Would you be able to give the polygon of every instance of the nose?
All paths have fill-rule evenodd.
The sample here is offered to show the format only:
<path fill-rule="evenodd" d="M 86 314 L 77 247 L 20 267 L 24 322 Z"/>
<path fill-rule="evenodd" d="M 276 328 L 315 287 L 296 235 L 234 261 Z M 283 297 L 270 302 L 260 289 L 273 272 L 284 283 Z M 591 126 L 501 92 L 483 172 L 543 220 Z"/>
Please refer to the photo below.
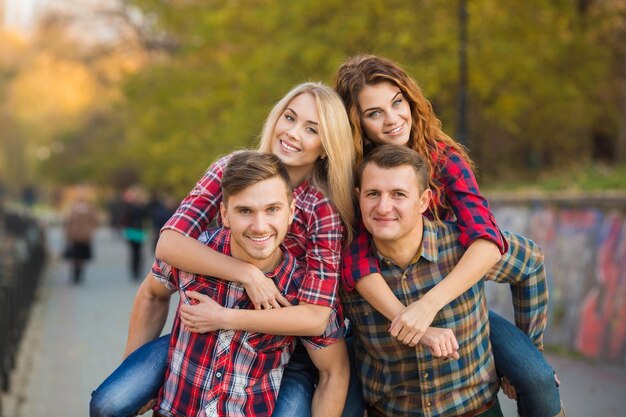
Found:
<path fill-rule="evenodd" d="M 384 123 L 387 125 L 395 125 L 398 119 L 398 115 L 395 110 L 392 110 L 385 112 Z"/>
<path fill-rule="evenodd" d="M 265 216 L 261 213 L 257 213 L 252 220 L 252 222 L 250 226 L 251 231 L 255 233 L 263 233 L 265 230 Z"/>
<path fill-rule="evenodd" d="M 378 203 L 376 207 L 377 213 L 382 215 L 386 214 L 390 212 L 392 207 L 391 200 L 389 197 L 384 194 L 380 196 Z"/>
<path fill-rule="evenodd" d="M 285 133 L 289 139 L 296 140 L 296 141 L 299 139 L 298 134 L 298 126 L 296 125 L 294 125 L 285 131 Z"/>

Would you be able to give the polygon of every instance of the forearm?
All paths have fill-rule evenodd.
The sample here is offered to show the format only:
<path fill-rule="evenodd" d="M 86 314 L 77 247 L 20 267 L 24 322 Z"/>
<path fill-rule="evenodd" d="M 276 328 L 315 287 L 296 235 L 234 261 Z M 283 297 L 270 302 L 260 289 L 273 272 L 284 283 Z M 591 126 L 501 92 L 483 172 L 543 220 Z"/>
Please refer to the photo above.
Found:
<path fill-rule="evenodd" d="M 363 298 L 373 307 L 391 321 L 406 307 L 403 304 L 395 295 L 391 290 L 383 278 L 381 274 L 376 273 L 365 276 L 356 282 L 356 289 Z"/>
<path fill-rule="evenodd" d="M 349 362 L 344 340 L 343 339 L 334 344 L 322 349 L 308 351 L 313 362 L 319 370 L 319 379 L 313 397 L 311 407 L 312 417 L 338 417 L 342 415 L 346 400 L 350 378 L 350 369 Z"/>
<path fill-rule="evenodd" d="M 468 248 L 457 264 L 449 274 L 439 283 L 424 295 L 421 299 L 422 302 L 431 305 L 434 310 L 438 311 L 465 292 L 479 281 L 498 261 L 501 257 L 498 247 L 495 243 L 484 239 L 477 239 Z"/>
<path fill-rule="evenodd" d="M 310 304 L 301 304 L 296 306 L 262 310 L 232 309 L 224 309 L 219 318 L 219 328 L 263 333 L 276 335 L 299 336 L 320 336 L 326 328 L 332 308 Z"/>
<path fill-rule="evenodd" d="M 245 284 L 245 271 L 253 265 L 223 254 L 203 244 L 197 240 L 173 230 L 164 230 L 161 234 L 156 247 L 156 257 L 172 266 L 184 271 L 192 273 L 217 277 L 229 281 L 241 283 Z"/>
<path fill-rule="evenodd" d="M 525 332 L 536 346 L 541 347 L 543 333 L 545 329 L 547 316 L 548 290 L 545 271 L 544 256 L 541 248 L 531 240 L 517 234 L 504 232 L 510 247 L 495 268 L 490 270 L 485 278 L 497 282 L 510 284 L 515 315 L 515 321 L 518 328 Z"/>
<path fill-rule="evenodd" d="M 167 319 L 169 308 L 169 298 L 158 297 L 147 293 L 146 291 L 142 291 L 140 286 L 140 289 L 136 295 L 131 314 L 128 336 L 124 356 L 125 357 L 146 343 L 157 338 L 162 330 Z M 151 275 L 142 283 L 142 287 L 146 284 L 146 280 L 153 279 Z"/>

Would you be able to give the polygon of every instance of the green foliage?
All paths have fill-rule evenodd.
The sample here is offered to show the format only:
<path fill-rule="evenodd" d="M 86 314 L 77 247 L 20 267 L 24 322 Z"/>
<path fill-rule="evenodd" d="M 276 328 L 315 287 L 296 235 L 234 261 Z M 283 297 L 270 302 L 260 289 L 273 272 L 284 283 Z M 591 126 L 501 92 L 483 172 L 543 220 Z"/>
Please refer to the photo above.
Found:
<path fill-rule="evenodd" d="M 67 167 L 64 179 L 135 172 L 148 187 L 174 189 L 180 196 L 188 191 L 214 158 L 238 148 L 254 146 L 265 116 L 275 102 L 295 84 L 310 80 L 332 83 L 335 68 L 349 55 L 372 52 L 400 62 L 423 88 L 450 134 L 455 130 L 458 83 L 458 2 L 446 0 L 363 0 L 358 2 L 306 0 L 293 1 L 277 0 L 134 0 L 153 36 L 168 38 L 179 47 L 168 56 L 157 55 L 153 62 L 125 81 L 123 105 L 111 109 L 109 114 L 93 118 L 64 137 L 85 152 L 86 162 L 52 161 L 60 171 Z M 623 76 L 617 65 L 617 33 L 620 29 L 606 3 L 593 3 L 590 9 L 580 11 L 580 2 L 545 0 L 503 3 L 495 0 L 468 0 L 470 140 L 471 153 L 480 168 L 481 181 L 508 180 L 515 178 L 541 178 L 541 172 L 553 172 L 574 162 L 588 162 L 596 152 L 598 138 L 616 138 L 621 124 L 619 109 L 621 94 L 615 87 Z"/>

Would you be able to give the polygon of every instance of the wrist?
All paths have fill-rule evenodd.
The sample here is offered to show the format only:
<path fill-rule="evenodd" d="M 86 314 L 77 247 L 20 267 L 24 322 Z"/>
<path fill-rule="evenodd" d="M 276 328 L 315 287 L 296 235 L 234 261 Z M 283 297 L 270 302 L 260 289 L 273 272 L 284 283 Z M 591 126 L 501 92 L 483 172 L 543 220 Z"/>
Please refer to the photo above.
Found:
<path fill-rule="evenodd" d="M 421 297 L 420 302 L 423 306 L 424 305 L 432 311 L 436 313 L 440 311 L 444 306 L 448 304 L 448 302 L 445 298 L 438 295 L 435 291 L 431 290 Z"/>
<path fill-rule="evenodd" d="M 220 312 L 216 315 L 218 318 L 216 324 L 218 328 L 226 330 L 235 330 L 234 325 L 234 314 L 236 310 L 229 308 L 222 308 Z"/>

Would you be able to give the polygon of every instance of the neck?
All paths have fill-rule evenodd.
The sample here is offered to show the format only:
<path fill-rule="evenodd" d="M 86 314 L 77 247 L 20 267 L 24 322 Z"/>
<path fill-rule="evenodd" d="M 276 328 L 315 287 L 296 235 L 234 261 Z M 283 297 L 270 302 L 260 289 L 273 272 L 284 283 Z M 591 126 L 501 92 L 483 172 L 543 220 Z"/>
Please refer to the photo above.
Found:
<path fill-rule="evenodd" d="M 396 240 L 380 240 L 373 237 L 373 242 L 378 252 L 383 256 L 392 260 L 398 266 L 403 269 L 407 268 L 417 253 L 421 246 L 423 233 L 423 229 L 419 229 L 419 231 Z"/>
<path fill-rule="evenodd" d="M 311 167 L 292 167 L 287 169 L 290 179 L 291 184 L 294 189 L 297 187 L 311 175 L 312 171 Z"/>

